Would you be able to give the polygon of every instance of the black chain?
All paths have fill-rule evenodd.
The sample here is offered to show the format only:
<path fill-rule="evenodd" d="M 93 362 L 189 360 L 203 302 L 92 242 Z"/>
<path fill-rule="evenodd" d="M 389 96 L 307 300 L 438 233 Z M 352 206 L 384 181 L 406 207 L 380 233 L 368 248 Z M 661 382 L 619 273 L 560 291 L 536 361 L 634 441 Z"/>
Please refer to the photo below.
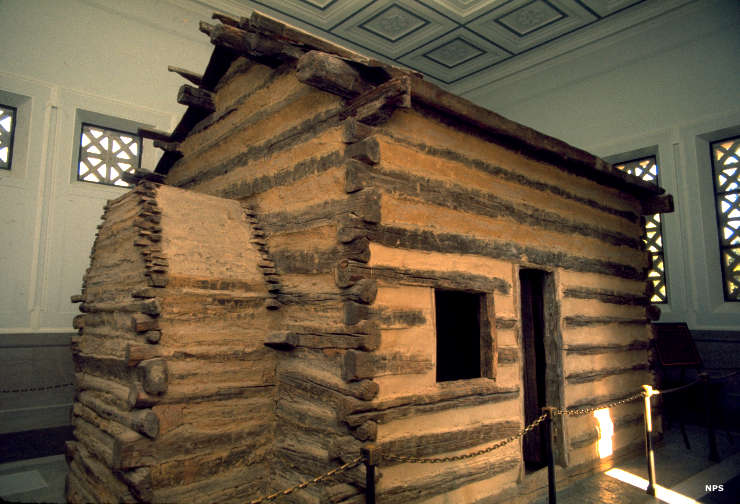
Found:
<path fill-rule="evenodd" d="M 0 393 L 17 393 L 32 392 L 50 390 L 64 388 L 74 386 L 74 383 L 65 383 L 61 384 L 39 387 L 28 388 L 20 389 L 0 389 Z"/>

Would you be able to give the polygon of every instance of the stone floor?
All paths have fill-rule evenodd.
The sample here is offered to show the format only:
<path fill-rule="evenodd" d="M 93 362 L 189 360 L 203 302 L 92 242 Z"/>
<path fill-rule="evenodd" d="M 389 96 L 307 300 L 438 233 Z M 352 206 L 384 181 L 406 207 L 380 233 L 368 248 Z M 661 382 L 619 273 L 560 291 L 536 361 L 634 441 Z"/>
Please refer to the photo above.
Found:
<path fill-rule="evenodd" d="M 645 491 L 603 473 L 596 474 L 563 488 L 558 488 L 557 502 L 561 504 L 617 504 L 667 502 L 673 504 L 682 503 L 727 504 L 740 502 L 740 435 L 731 436 L 723 431 L 718 432 L 717 439 L 721 463 L 713 463 L 708 460 L 708 444 L 705 430 L 695 426 L 686 426 L 691 448 L 686 449 L 678 427 L 666 431 L 663 441 L 656 445 L 656 478 L 659 485 L 673 490 L 683 496 L 673 500 L 655 499 L 646 495 Z M 0 464 L 0 502 L 64 502 L 64 481 L 68 469 L 63 455 L 51 456 Z M 620 464 L 615 468 L 645 479 L 647 472 L 644 457 L 636 457 Z M 707 492 L 704 485 L 723 485 L 722 491 Z M 546 497 L 535 501 L 535 504 L 544 504 L 548 501 Z"/>
<path fill-rule="evenodd" d="M 672 490 L 681 495 L 664 497 L 660 491 L 657 499 L 647 495 L 644 489 L 647 485 L 647 464 L 644 456 L 637 456 L 614 466 L 620 471 L 608 471 L 595 474 L 564 488 L 557 488 L 557 504 L 614 504 L 668 502 L 672 504 L 685 504 L 696 502 L 711 504 L 737 504 L 740 499 L 740 434 L 717 431 L 717 444 L 721 461 L 717 464 L 709 460 L 707 431 L 701 427 L 686 425 L 690 448 L 686 448 L 678 426 L 665 430 L 664 439 L 655 445 L 655 463 L 656 481 L 659 486 Z M 642 478 L 643 488 L 638 488 L 610 475 L 616 474 L 628 478 Z M 706 491 L 706 485 L 724 485 L 721 492 L 717 487 L 711 492 Z M 547 497 L 536 500 L 535 504 L 547 504 Z"/>

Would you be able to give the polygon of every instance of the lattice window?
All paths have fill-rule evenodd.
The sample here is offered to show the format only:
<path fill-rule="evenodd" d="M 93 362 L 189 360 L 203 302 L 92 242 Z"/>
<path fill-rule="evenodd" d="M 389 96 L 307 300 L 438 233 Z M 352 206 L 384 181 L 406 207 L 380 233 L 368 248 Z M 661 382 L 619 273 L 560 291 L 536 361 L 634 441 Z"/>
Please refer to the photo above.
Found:
<path fill-rule="evenodd" d="M 16 119 L 16 108 L 4 105 L 0 105 L 0 169 L 11 170 L 13 147 Z"/>
<path fill-rule="evenodd" d="M 723 270 L 723 280 L 725 299 L 729 301 L 740 301 L 740 136 L 711 143 L 711 148 L 719 238 L 719 245 Z"/>
<path fill-rule="evenodd" d="M 131 172 L 140 167 L 141 143 L 141 138 L 136 135 L 130 133 L 83 123 L 81 133 L 80 150 L 78 168 L 78 180 L 89 182 L 126 187 L 132 185 L 121 179 L 124 173 Z"/>
<path fill-rule="evenodd" d="M 668 302 L 668 295 L 661 218 L 660 214 L 644 216 L 643 240 L 651 257 L 651 268 L 648 274 L 648 280 L 652 283 L 653 293 L 650 299 L 651 303 L 660 304 Z M 615 168 L 622 170 L 643 180 L 657 185 L 659 171 L 655 155 L 615 165 Z"/>

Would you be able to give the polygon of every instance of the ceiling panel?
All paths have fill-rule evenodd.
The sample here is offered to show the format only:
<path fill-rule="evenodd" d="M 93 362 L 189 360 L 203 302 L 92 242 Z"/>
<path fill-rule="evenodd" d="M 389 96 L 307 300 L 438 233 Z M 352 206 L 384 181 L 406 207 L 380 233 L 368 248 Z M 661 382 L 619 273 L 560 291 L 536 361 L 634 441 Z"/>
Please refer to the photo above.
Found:
<path fill-rule="evenodd" d="M 474 88 L 553 58 L 671 11 L 694 0 L 199 0 L 214 5 L 237 4 L 246 8 L 259 10 L 362 53 L 419 71 L 435 82 L 449 89 L 462 91 Z"/>
<path fill-rule="evenodd" d="M 455 29 L 457 25 L 454 21 L 413 0 L 381 0 L 372 3 L 362 9 L 332 30 L 332 32 L 392 59 L 397 58 Z"/>
<path fill-rule="evenodd" d="M 515 0 L 500 7 L 492 10 L 467 25 L 469 29 L 481 36 L 493 41 L 513 53 L 518 54 L 526 50 L 550 41 L 592 22 L 598 18 L 573 0 Z"/>

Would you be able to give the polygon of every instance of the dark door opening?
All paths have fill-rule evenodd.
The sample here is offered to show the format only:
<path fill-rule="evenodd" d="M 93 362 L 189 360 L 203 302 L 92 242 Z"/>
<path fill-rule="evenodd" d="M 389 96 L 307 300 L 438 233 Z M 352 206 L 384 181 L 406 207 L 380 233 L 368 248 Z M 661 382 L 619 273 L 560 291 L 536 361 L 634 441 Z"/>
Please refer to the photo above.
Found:
<path fill-rule="evenodd" d="M 524 364 L 523 377 L 525 425 L 527 425 L 538 418 L 546 405 L 546 371 L 547 363 L 545 349 L 546 327 L 545 300 L 545 289 L 547 272 L 523 268 L 519 273 L 521 301 L 522 341 Z M 546 441 L 542 424 L 523 437 L 523 453 L 525 470 L 530 471 L 538 470 L 546 465 Z"/>

